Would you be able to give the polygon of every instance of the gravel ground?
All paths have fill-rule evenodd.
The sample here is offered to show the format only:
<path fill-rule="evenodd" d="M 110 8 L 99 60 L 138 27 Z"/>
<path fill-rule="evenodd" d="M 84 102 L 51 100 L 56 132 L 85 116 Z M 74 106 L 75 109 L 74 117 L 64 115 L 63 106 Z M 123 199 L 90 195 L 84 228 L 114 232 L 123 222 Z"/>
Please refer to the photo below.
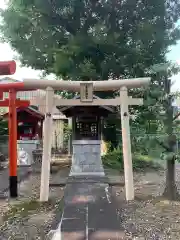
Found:
<path fill-rule="evenodd" d="M 125 240 L 166 240 L 170 239 L 175 240 L 180 240 L 180 202 L 169 202 L 160 197 L 164 189 L 164 174 L 163 170 L 158 172 L 138 173 L 134 174 L 135 184 L 135 190 L 136 200 L 130 203 L 126 203 L 125 198 L 124 190 L 123 186 L 114 186 L 113 190 L 116 194 L 119 207 L 118 211 L 121 216 L 121 220 L 126 233 Z M 27 180 L 20 184 L 19 190 L 20 194 L 19 200 L 8 201 L 1 199 L 0 202 L 0 212 L 2 213 L 0 219 L 0 240 L 19 240 L 23 239 L 32 240 L 38 239 L 45 240 L 48 232 L 51 228 L 55 216 L 55 212 L 58 208 L 62 208 L 60 201 L 63 196 L 63 188 L 58 187 L 54 188 L 50 188 L 50 199 L 49 203 L 43 205 L 36 201 L 39 197 L 40 177 L 39 175 L 32 175 Z M 177 182 L 180 177 L 180 168 L 177 168 Z M 114 179 L 116 173 L 110 170 L 109 173 Z M 116 176 L 123 181 L 123 177 Z"/>
<path fill-rule="evenodd" d="M 170 239 L 175 240 L 180 240 L 180 202 L 174 202 L 168 201 L 162 198 L 161 195 L 163 193 L 164 187 L 165 174 L 162 170 L 161 172 L 152 172 L 144 174 L 140 174 L 138 177 L 138 181 L 135 182 L 135 201 L 128 203 L 125 201 L 125 197 L 124 188 L 117 186 L 113 187 L 113 190 L 116 194 L 119 205 L 118 211 L 121 216 L 123 226 L 125 229 L 126 235 L 125 239 L 142 240 L 166 240 Z M 177 181 L 180 176 L 180 170 L 177 170 Z"/>
<path fill-rule="evenodd" d="M 19 189 L 20 195 L 18 200 L 10 200 L 12 201 L 4 200 L 0 199 L 0 212 L 2 213 L 0 219 L 0 240 L 22 240 L 20 239 L 29 240 L 46 239 L 47 233 L 51 230 L 51 226 L 54 220 L 55 215 L 55 211 L 59 208 L 61 200 L 63 196 L 63 188 L 50 188 L 50 201 L 46 204 L 40 204 L 37 200 L 39 199 L 40 175 L 32 175 L 25 181 L 20 184 Z"/>

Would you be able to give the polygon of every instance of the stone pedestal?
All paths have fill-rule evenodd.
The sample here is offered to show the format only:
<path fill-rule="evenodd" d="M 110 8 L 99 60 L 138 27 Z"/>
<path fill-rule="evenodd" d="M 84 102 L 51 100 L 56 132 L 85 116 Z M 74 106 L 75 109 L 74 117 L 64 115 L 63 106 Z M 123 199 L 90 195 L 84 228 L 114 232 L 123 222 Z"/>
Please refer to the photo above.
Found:
<path fill-rule="evenodd" d="M 74 140 L 72 143 L 73 147 L 72 164 L 71 170 L 70 172 L 70 176 L 76 176 L 85 175 L 89 176 L 92 175 L 103 176 L 105 175 L 101 159 L 101 141 L 97 140 Z"/>

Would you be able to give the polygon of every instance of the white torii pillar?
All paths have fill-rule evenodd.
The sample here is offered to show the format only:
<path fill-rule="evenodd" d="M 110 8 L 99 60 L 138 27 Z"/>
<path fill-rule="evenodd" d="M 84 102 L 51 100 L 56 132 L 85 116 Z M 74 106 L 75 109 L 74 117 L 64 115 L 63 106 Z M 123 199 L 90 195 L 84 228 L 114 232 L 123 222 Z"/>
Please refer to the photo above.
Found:
<path fill-rule="evenodd" d="M 122 87 L 120 90 L 120 97 L 121 103 L 120 108 L 121 106 L 121 116 L 122 136 L 122 140 L 123 152 L 124 168 L 125 186 L 126 200 L 134 200 L 134 192 L 133 173 L 132 161 L 131 144 L 130 131 L 129 120 L 128 101 L 129 103 L 128 91 L 126 87 Z"/>
<path fill-rule="evenodd" d="M 41 177 L 40 196 L 40 201 L 43 202 L 44 202 L 48 201 L 49 195 L 49 188 L 50 170 L 51 154 L 52 134 L 52 112 L 54 101 L 54 92 L 53 88 L 49 87 L 47 87 L 46 90 L 46 111 L 44 123 L 43 136 L 43 153 L 42 160 Z"/>

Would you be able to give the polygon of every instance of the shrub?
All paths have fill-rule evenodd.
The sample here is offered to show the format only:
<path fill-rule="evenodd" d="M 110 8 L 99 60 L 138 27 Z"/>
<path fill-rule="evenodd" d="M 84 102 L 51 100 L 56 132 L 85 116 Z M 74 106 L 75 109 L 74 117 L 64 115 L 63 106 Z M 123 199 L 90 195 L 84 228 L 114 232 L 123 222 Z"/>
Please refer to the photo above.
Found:
<path fill-rule="evenodd" d="M 111 152 L 108 152 L 106 155 L 102 156 L 102 160 L 104 165 L 111 168 L 116 169 L 123 169 L 123 157 L 121 149 L 116 149 Z"/>
<path fill-rule="evenodd" d="M 119 148 L 114 150 L 113 151 L 106 154 L 107 155 L 102 156 L 102 160 L 104 165 L 105 166 L 122 171 L 124 167 L 123 160 L 123 155 L 122 150 L 123 149 Z M 155 169 L 159 169 L 160 167 L 160 165 L 152 161 L 152 158 L 146 155 L 134 154 L 132 155 L 133 165 L 133 169 L 137 171 L 139 170 L 141 171 L 147 169 L 145 170 Z"/>

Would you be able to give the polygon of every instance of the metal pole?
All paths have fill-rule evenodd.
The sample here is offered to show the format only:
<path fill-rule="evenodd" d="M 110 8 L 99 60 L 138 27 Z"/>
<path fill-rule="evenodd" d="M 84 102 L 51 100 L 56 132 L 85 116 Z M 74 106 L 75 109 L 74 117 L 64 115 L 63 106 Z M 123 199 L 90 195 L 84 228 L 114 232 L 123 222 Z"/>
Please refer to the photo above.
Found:
<path fill-rule="evenodd" d="M 121 108 L 121 115 L 122 135 L 122 142 L 123 148 L 124 168 L 125 184 L 126 200 L 134 200 L 134 192 L 133 175 L 132 160 L 131 147 L 130 132 L 129 121 L 128 102 L 128 91 L 126 87 L 122 87 L 120 90 Z"/>
<path fill-rule="evenodd" d="M 43 152 L 42 161 L 41 178 L 40 197 L 40 201 L 43 202 L 44 202 L 48 201 L 49 195 L 49 187 L 50 169 L 51 153 L 52 133 L 52 112 L 54 96 L 54 91 L 51 87 L 47 87 L 46 92 L 46 114 L 44 123 L 43 138 Z"/>

